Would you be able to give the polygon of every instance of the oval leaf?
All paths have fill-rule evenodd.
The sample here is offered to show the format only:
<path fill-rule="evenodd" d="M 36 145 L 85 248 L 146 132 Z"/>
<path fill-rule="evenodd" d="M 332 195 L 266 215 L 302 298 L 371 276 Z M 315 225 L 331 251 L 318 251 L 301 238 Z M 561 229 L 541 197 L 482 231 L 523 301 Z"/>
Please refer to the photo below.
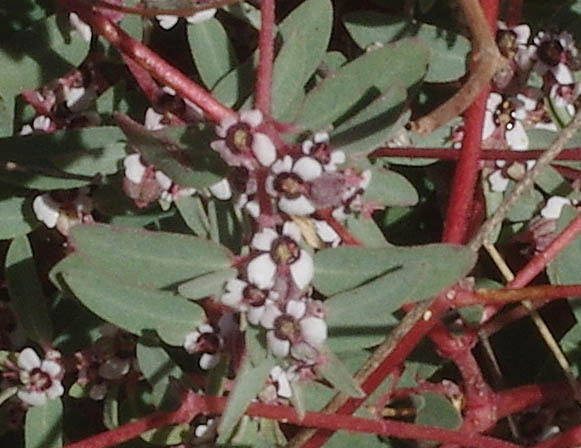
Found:
<path fill-rule="evenodd" d="M 37 342 L 48 343 L 52 342 L 52 323 L 50 319 L 47 302 L 40 283 L 30 243 L 26 236 L 20 236 L 12 241 L 6 256 L 6 279 L 12 306 L 24 328 L 29 338 Z"/>
<path fill-rule="evenodd" d="M 62 447 L 62 429 L 63 407 L 60 399 L 49 400 L 42 406 L 33 406 L 29 408 L 26 414 L 25 427 L 25 448 L 58 448 Z"/>

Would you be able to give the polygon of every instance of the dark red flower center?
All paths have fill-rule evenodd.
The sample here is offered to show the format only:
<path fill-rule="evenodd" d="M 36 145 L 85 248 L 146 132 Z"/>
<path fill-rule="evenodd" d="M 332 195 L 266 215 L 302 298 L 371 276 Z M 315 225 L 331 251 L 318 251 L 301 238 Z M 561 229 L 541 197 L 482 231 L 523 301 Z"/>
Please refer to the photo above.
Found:
<path fill-rule="evenodd" d="M 267 293 L 265 291 L 258 288 L 252 285 L 247 285 L 243 292 L 243 297 L 245 302 L 251 306 L 258 307 L 262 306 L 265 302 L 267 297 Z"/>
<path fill-rule="evenodd" d="M 499 49 L 502 55 L 509 59 L 513 59 L 516 54 L 518 49 L 517 40 L 517 36 L 515 32 L 510 30 L 498 30 L 496 36 L 496 41 Z"/>
<path fill-rule="evenodd" d="M 555 39 L 544 41 L 539 45 L 538 51 L 539 59 L 547 65 L 551 67 L 558 65 L 561 61 L 564 50 L 560 42 Z"/>
<path fill-rule="evenodd" d="M 226 137 L 226 143 L 233 153 L 240 153 L 249 152 L 251 149 L 253 138 L 250 125 L 244 122 L 240 122 L 233 125 L 228 129 Z"/>
<path fill-rule="evenodd" d="M 291 341 L 297 340 L 300 336 L 300 327 L 298 321 L 292 316 L 287 314 L 283 314 L 275 319 L 274 324 L 274 330 L 275 336 L 279 339 L 284 340 Z"/>
<path fill-rule="evenodd" d="M 285 172 L 278 175 L 275 179 L 273 185 L 275 190 L 280 193 L 289 198 L 293 199 L 305 193 L 305 185 L 303 180 L 296 173 Z"/>
<path fill-rule="evenodd" d="M 30 374 L 30 384 L 32 388 L 36 391 L 43 391 L 49 389 L 51 386 L 53 381 L 49 374 L 43 371 L 39 368 L 34 368 Z"/>
<path fill-rule="evenodd" d="M 516 121 L 515 114 L 516 110 L 516 106 L 510 101 L 504 100 L 496 109 L 494 113 L 493 119 L 496 126 L 505 128 L 507 130 L 513 129 Z"/>

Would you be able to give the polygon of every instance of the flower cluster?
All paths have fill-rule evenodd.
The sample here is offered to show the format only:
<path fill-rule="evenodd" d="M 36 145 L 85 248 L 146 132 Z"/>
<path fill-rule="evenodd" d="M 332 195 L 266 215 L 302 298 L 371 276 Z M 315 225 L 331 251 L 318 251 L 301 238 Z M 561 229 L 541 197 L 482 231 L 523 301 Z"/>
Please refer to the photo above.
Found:
<path fill-rule="evenodd" d="M 227 116 L 216 128 L 217 139 L 210 145 L 233 170 L 229 179 L 237 198 L 237 205 L 248 214 L 254 233 L 249 237 L 248 252 L 235 263 L 239 275 L 225 283 L 218 303 L 235 312 L 237 317 L 227 311 L 216 324 L 205 323 L 186 336 L 184 344 L 186 351 L 200 355 L 199 364 L 202 369 L 211 369 L 219 362 L 222 352 L 231 351 L 233 344 L 226 342 L 236 337 L 229 325 L 224 325 L 224 318 L 238 329 L 248 324 L 264 330 L 267 349 L 281 363 L 273 369 L 263 398 L 268 400 L 291 397 L 291 382 L 315 377 L 313 367 L 326 361 L 323 350 L 327 336 L 324 303 L 313 296 L 312 282 L 314 271 L 312 248 L 340 245 L 341 237 L 325 219 L 317 219 L 317 213 L 325 208 L 335 220 L 343 220 L 350 214 L 364 210 L 362 195 L 370 181 L 370 172 L 341 167 L 346 160 L 345 153 L 332 149 L 327 133 L 319 133 L 299 144 L 287 144 L 265 124 L 263 114 L 257 110 L 242 111 L 239 117 Z"/>
<path fill-rule="evenodd" d="M 56 228 L 62 235 L 67 236 L 71 227 L 80 223 L 89 223 L 93 222 L 93 203 L 88 187 L 74 190 L 60 190 L 54 191 L 37 196 L 33 201 L 33 210 L 38 220 L 42 222 L 49 228 Z"/>
<path fill-rule="evenodd" d="M 566 32 L 541 31 L 531 39 L 531 31 L 529 26 L 525 24 L 509 27 L 503 22 L 499 22 L 496 37 L 498 47 L 508 64 L 508 69 L 501 72 L 494 78 L 493 91 L 487 100 L 482 138 L 483 148 L 516 150 L 520 151 L 530 149 L 526 128 L 546 129 L 556 131 L 558 127 L 553 123 L 554 115 L 573 116 L 578 103 L 580 88 L 572 73 L 578 69 L 577 55 L 578 51 L 572 36 Z M 519 181 L 528 169 L 534 166 L 534 161 L 508 163 L 500 160 L 490 163 L 488 179 L 492 191 L 503 192 L 507 190 L 511 179 Z M 451 139 L 455 144 L 460 140 L 463 133 L 463 127 L 459 126 L 452 131 Z M 540 80 L 541 85 L 531 82 L 533 74 Z"/>
<path fill-rule="evenodd" d="M 90 346 L 74 355 L 75 365 L 77 372 L 77 385 L 87 392 L 89 397 L 94 400 L 102 400 L 106 395 L 107 391 L 112 384 L 117 384 L 128 378 L 132 372 L 139 372 L 135 356 L 136 338 L 110 324 L 105 324 L 100 330 L 102 336 Z"/>

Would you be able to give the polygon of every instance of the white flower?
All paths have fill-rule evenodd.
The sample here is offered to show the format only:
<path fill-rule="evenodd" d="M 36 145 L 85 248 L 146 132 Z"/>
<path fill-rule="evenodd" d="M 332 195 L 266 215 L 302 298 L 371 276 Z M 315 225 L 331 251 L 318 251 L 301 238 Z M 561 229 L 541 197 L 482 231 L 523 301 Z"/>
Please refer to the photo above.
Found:
<path fill-rule="evenodd" d="M 208 324 L 201 324 L 196 331 L 186 334 L 184 344 L 184 349 L 191 354 L 201 352 L 202 354 L 199 361 L 200 369 L 209 370 L 216 366 L 220 360 L 220 352 L 222 345 L 222 339 L 212 326 Z"/>
<path fill-rule="evenodd" d="M 577 55 L 577 49 L 573 38 L 570 33 L 566 32 L 557 33 L 540 31 L 534 39 L 535 49 L 536 47 L 535 57 L 537 61 L 534 67 L 535 71 L 542 76 L 549 72 L 551 72 L 557 82 L 561 84 L 571 84 L 575 81 L 568 65 Z"/>
<path fill-rule="evenodd" d="M 525 119 L 527 115 L 527 111 L 525 105 L 529 104 L 518 98 L 503 99 L 501 95 L 497 93 L 491 93 L 487 101 L 482 136 L 483 140 L 490 139 L 491 146 L 501 145 L 505 146 L 508 145 L 511 149 L 518 150 L 526 150 L 529 146 L 529 140 L 521 120 Z"/>
<path fill-rule="evenodd" d="M 559 219 L 562 209 L 566 205 L 571 205 L 572 203 L 570 199 L 564 197 L 558 196 L 552 196 L 547 200 L 546 204 L 540 212 L 541 216 L 548 219 Z"/>
<path fill-rule="evenodd" d="M 271 167 L 272 173 L 267 177 L 266 184 L 266 190 L 271 196 L 278 197 L 278 206 L 280 210 L 290 215 L 305 216 L 314 213 L 316 209 L 308 197 L 309 191 L 309 182 L 315 179 L 321 175 L 323 171 L 322 165 L 312 157 L 302 157 L 294 162 L 290 156 L 286 156 L 276 161 Z"/>
<path fill-rule="evenodd" d="M 247 320 L 254 325 L 258 324 L 264 312 L 268 299 L 276 299 L 276 294 L 270 290 L 260 289 L 254 285 L 239 279 L 232 279 L 227 282 L 225 286 L 225 292 L 221 297 L 222 303 L 238 311 L 243 311 L 247 313 Z"/>
<path fill-rule="evenodd" d="M 340 150 L 332 150 L 328 143 L 329 139 L 328 133 L 324 132 L 319 132 L 314 135 L 312 140 L 305 140 L 301 146 L 302 152 L 306 155 L 319 161 L 323 166 L 324 171 L 337 171 L 337 166 L 344 163 L 346 159 L 345 153 Z"/>
<path fill-rule="evenodd" d="M 62 85 L 62 94 L 66 105 L 71 112 L 80 112 L 86 110 L 93 104 L 97 96 L 96 92 L 94 88 L 76 87 L 70 87 L 66 85 Z"/>
<path fill-rule="evenodd" d="M 64 389 L 61 383 L 61 379 L 63 375 L 63 369 L 57 362 L 45 359 L 41 362 L 40 358 L 32 348 L 26 348 L 18 355 L 17 364 L 19 368 L 19 377 L 21 384 L 18 389 L 17 396 L 25 403 L 34 406 L 39 406 L 44 404 L 47 399 L 54 399 L 63 395 Z"/>
<path fill-rule="evenodd" d="M 258 110 L 241 111 L 239 119 L 234 116 L 226 116 L 216 128 L 216 133 L 221 139 L 212 142 L 211 147 L 221 155 L 225 162 L 232 166 L 243 166 L 250 170 L 257 168 L 256 162 L 264 166 L 269 166 L 276 160 L 276 148 L 268 136 L 255 130 L 263 121 L 262 113 Z"/>
<path fill-rule="evenodd" d="M 308 312 L 307 302 L 299 300 L 289 300 L 286 305 L 284 314 L 275 303 L 268 303 L 261 320 L 261 325 L 268 330 L 266 335 L 268 348 L 276 357 L 285 358 L 289 353 L 301 360 L 306 352 L 311 360 L 316 356 L 316 351 L 321 348 L 327 337 L 327 326 L 324 320 L 320 317 L 315 316 Z"/>
<path fill-rule="evenodd" d="M 266 228 L 255 234 L 251 242 L 251 247 L 261 253 L 250 261 L 247 267 L 247 273 L 249 281 L 261 289 L 268 289 L 274 285 L 275 278 L 278 268 L 280 276 L 289 274 L 297 287 L 302 290 L 311 282 L 314 272 L 313 260 L 309 254 L 298 246 L 301 238 L 300 229 L 294 222 L 286 222 L 283 227 L 282 235 L 270 228 Z"/>
<path fill-rule="evenodd" d="M 276 384 L 277 395 L 282 398 L 289 399 L 292 395 L 292 390 L 290 380 L 290 375 L 284 370 L 280 366 L 276 366 L 271 369 L 269 375 L 272 381 L 272 382 Z"/>
<path fill-rule="evenodd" d="M 124 173 L 126 178 L 132 182 L 138 185 L 142 181 L 146 171 L 146 167 L 141 161 L 141 156 L 138 154 L 130 154 L 124 158 L 123 163 L 125 169 Z"/>
<path fill-rule="evenodd" d="M 202 22 L 211 19 L 215 15 L 217 10 L 214 8 L 200 11 L 186 18 L 187 22 L 191 24 L 201 23 Z M 179 17 L 174 15 L 157 15 L 156 18 L 159 23 L 161 28 L 168 30 L 172 28 L 178 23 Z"/>
<path fill-rule="evenodd" d="M 575 83 L 573 84 L 554 84 L 550 90 L 549 96 L 556 106 L 561 108 L 565 108 L 570 115 L 575 115 L 575 108 L 574 104 L 578 97 L 581 89 L 581 83 Z"/>
<path fill-rule="evenodd" d="M 90 42 L 92 36 L 92 32 L 91 28 L 88 24 L 81 20 L 79 16 L 73 12 L 69 14 L 69 21 L 72 27 L 76 29 L 80 34 L 85 41 Z"/>

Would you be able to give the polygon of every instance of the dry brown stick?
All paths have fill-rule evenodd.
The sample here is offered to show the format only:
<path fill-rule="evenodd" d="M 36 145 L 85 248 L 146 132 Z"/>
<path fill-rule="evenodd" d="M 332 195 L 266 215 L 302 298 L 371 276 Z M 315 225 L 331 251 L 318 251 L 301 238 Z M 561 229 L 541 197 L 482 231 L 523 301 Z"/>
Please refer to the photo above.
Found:
<path fill-rule="evenodd" d="M 471 72 L 467 81 L 454 96 L 433 111 L 412 123 L 412 130 L 422 135 L 428 134 L 462 113 L 472 104 L 476 97 L 489 82 L 498 70 L 506 65 L 506 61 L 497 48 L 495 40 L 478 0 L 458 0 L 470 28 L 473 40 L 473 62 L 477 63 L 475 70 Z"/>

